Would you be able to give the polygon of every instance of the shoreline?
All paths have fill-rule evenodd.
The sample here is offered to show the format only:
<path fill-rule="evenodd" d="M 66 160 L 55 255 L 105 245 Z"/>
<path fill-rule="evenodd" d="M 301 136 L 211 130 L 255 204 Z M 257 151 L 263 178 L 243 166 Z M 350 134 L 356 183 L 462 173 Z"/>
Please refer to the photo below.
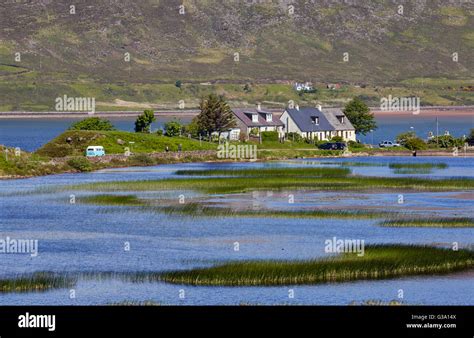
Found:
<path fill-rule="evenodd" d="M 118 118 L 128 117 L 131 118 L 136 117 L 143 112 L 142 110 L 132 111 L 123 110 L 125 111 L 98 111 L 93 114 L 86 112 L 54 112 L 56 111 L 40 112 L 14 111 L 8 112 L 0 112 L 0 119 L 31 119 L 64 118 L 83 118 L 93 116 L 101 117 Z M 474 106 L 428 106 L 426 107 L 420 107 L 420 111 L 417 115 L 411 111 L 383 111 L 378 107 L 371 107 L 371 112 L 377 117 L 382 117 L 386 116 L 395 117 L 406 117 L 407 115 L 441 117 L 470 116 L 474 116 Z M 175 116 L 192 117 L 198 115 L 199 109 L 187 109 L 185 110 L 175 109 L 173 110 L 154 110 L 155 115 L 165 117 L 177 117 Z M 284 112 L 280 109 L 266 109 L 277 114 Z M 323 109 L 341 109 L 343 108 L 323 107 Z M 232 109 L 240 110 L 253 108 L 242 108 L 235 107 Z"/>
<path fill-rule="evenodd" d="M 210 159 L 200 158 L 195 161 L 190 161 L 182 160 L 178 157 L 179 153 L 172 152 L 167 153 L 169 162 L 150 164 L 151 165 L 141 164 L 137 165 L 124 163 L 120 164 L 106 165 L 102 167 L 89 171 L 91 173 L 109 169 L 122 168 L 145 167 L 150 167 L 170 164 L 185 163 L 238 163 L 261 162 L 270 162 L 290 160 L 313 159 L 321 159 L 340 158 L 349 159 L 361 157 L 413 157 L 412 152 L 408 151 L 404 152 L 402 151 L 394 153 L 390 152 L 379 151 L 377 152 L 356 152 L 349 155 L 316 155 L 305 157 L 295 157 L 282 156 L 278 158 L 264 158 L 253 160 L 249 160 L 241 159 L 237 160 L 231 159 Z M 417 152 L 417 157 L 454 158 L 452 157 L 465 158 L 469 158 L 474 157 L 474 151 L 463 153 L 457 156 L 453 156 L 451 151 L 434 151 L 426 150 Z M 6 180 L 25 179 L 37 177 L 41 177 L 54 175 L 71 174 L 79 174 L 85 172 L 70 170 L 39 175 L 8 175 L 0 176 L 0 181 Z M 62 158 L 51 158 L 51 161 L 64 162 L 70 157 Z M 122 155 L 110 154 L 109 158 L 122 157 Z M 95 159 L 89 162 L 101 162 L 99 157 L 99 160 Z M 111 164 L 106 161 L 101 164 Z M 193 151 L 189 151 L 188 154 L 192 155 Z M 306 149 L 304 150 L 312 151 L 312 149 Z M 146 155 L 153 155 L 153 153 Z"/>

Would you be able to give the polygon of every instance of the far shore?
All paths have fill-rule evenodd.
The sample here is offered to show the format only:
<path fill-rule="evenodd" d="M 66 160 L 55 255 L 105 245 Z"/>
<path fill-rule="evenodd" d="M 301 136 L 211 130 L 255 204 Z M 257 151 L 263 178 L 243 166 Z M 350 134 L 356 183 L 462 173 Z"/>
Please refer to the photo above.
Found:
<path fill-rule="evenodd" d="M 97 111 L 92 114 L 87 112 L 55 112 L 57 111 L 41 112 L 13 111 L 9 112 L 0 112 L 0 119 L 33 119 L 56 118 L 84 118 L 92 115 L 95 116 L 112 118 L 135 117 L 144 112 L 141 110 L 139 111 Z M 435 117 L 474 116 L 474 106 L 431 106 L 427 107 L 420 107 L 420 112 L 408 111 L 382 111 L 379 107 L 371 108 L 371 112 L 378 117 L 387 116 L 394 117 L 398 116 L 417 115 Z M 183 117 L 193 117 L 199 114 L 199 109 L 178 110 L 180 109 L 170 110 L 159 110 L 154 110 L 157 116 L 170 117 L 182 116 Z M 277 115 L 283 112 L 282 109 L 269 108 L 268 111 L 272 111 Z M 323 107 L 323 109 L 341 109 L 343 108 Z M 233 109 L 241 110 L 250 108 L 234 108 Z"/>

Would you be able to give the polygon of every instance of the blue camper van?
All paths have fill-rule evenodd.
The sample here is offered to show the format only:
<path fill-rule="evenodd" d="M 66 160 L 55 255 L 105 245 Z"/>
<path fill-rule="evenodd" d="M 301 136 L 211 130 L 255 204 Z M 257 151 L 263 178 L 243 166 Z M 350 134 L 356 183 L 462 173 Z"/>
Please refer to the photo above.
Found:
<path fill-rule="evenodd" d="M 89 146 L 86 151 L 86 156 L 89 157 L 103 156 L 105 155 L 105 151 L 103 147 L 101 146 Z"/>

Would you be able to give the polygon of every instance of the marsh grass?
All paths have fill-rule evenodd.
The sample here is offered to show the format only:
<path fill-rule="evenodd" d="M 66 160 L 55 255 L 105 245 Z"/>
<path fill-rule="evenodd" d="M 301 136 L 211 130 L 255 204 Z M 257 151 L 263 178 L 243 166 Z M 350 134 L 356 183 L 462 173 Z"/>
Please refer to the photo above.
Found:
<path fill-rule="evenodd" d="M 0 293 L 15 292 L 45 291 L 52 289 L 66 288 L 74 286 L 76 282 L 76 279 L 69 276 L 48 272 L 39 272 L 29 275 L 24 275 L 8 279 L 0 279 Z"/>
<path fill-rule="evenodd" d="M 67 190 L 71 189 L 80 190 L 105 192 L 122 191 L 155 191 L 164 190 L 195 191 L 212 194 L 238 193 L 259 190 L 268 190 L 281 191 L 287 189 L 295 190 L 344 191 L 364 191 L 405 190 L 438 191 L 474 189 L 474 179 L 466 178 L 436 179 L 408 177 L 367 177 L 359 176 L 337 177 L 310 177 L 288 176 L 276 177 L 271 175 L 258 177 L 217 177 L 195 178 L 175 178 L 160 180 L 121 181 L 107 182 L 99 182 L 65 187 L 61 189 Z"/>
<path fill-rule="evenodd" d="M 176 171 L 176 175 L 197 176 L 223 176 L 246 177 L 345 177 L 352 173 L 349 168 L 344 168 L 259 168 L 257 169 L 229 169 L 207 170 L 180 170 Z"/>
<path fill-rule="evenodd" d="M 162 207 L 156 209 L 170 215 L 186 215 L 194 217 L 242 217 L 257 218 L 261 217 L 268 218 L 321 218 L 364 219 L 372 219 L 393 216 L 395 213 L 385 212 L 379 212 L 367 210 L 298 210 L 292 211 L 288 210 L 250 209 L 237 210 L 223 207 L 210 207 L 194 203 Z"/>
<path fill-rule="evenodd" d="M 445 163 L 390 163 L 389 166 L 390 169 L 445 169 L 449 166 Z"/>
<path fill-rule="evenodd" d="M 426 227 L 449 228 L 465 228 L 474 227 L 474 218 L 408 218 L 406 219 L 389 219 L 384 221 L 380 223 L 381 226 L 390 227 Z"/>
<path fill-rule="evenodd" d="M 95 195 L 82 197 L 80 200 L 84 203 L 90 204 L 103 205 L 110 205 L 131 206 L 139 206 L 146 205 L 146 201 L 139 199 L 134 195 L 111 195 L 103 194 L 101 195 Z"/>
<path fill-rule="evenodd" d="M 332 258 L 315 260 L 299 261 L 280 261 L 276 260 L 231 262 L 213 267 L 163 273 L 161 277 L 163 281 L 179 284 L 219 286 L 252 286 L 313 284 L 333 282 L 345 282 L 357 280 L 385 279 L 413 275 L 429 275 L 440 274 L 463 270 L 474 267 L 474 252 L 466 250 L 453 251 L 448 249 L 444 249 L 420 246 L 400 245 L 375 245 L 365 247 L 365 255 L 360 257 L 355 254 L 344 254 Z"/>

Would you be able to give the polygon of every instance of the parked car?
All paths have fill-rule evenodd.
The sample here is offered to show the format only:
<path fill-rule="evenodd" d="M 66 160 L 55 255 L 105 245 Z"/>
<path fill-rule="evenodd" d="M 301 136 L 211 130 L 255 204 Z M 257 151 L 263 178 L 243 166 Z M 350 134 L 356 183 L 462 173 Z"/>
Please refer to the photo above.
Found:
<path fill-rule="evenodd" d="M 319 149 L 328 150 L 345 150 L 347 146 L 345 143 L 341 142 L 326 142 L 326 143 L 319 145 Z"/>
<path fill-rule="evenodd" d="M 380 143 L 379 142 L 379 147 L 383 148 L 386 147 L 398 147 L 402 146 L 398 143 L 390 141 L 384 141 Z"/>
<path fill-rule="evenodd" d="M 86 150 L 86 156 L 89 157 L 103 156 L 105 155 L 105 151 L 103 147 L 101 146 L 88 146 Z"/>

